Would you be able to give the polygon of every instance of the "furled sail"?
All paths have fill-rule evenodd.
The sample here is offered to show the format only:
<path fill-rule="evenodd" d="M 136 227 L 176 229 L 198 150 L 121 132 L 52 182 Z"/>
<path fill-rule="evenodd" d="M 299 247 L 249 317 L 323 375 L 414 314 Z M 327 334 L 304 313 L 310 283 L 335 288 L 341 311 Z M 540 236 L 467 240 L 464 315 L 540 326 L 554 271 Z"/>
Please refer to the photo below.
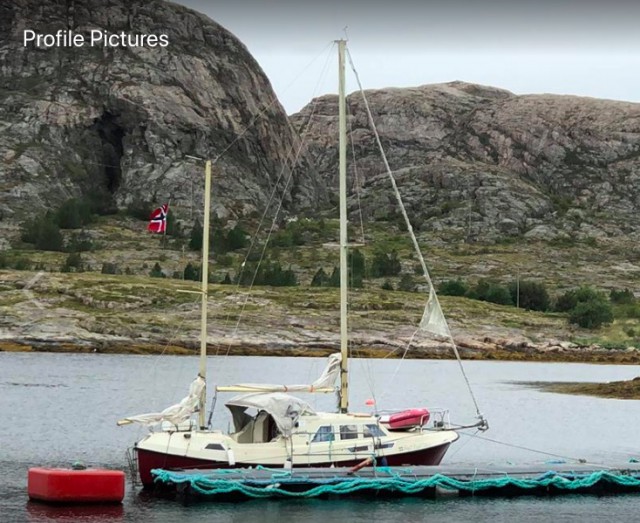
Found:
<path fill-rule="evenodd" d="M 440 336 L 449 337 L 450 335 L 449 328 L 441 308 L 434 289 L 432 285 L 430 287 L 429 297 L 419 326 L 419 330 Z"/>
<path fill-rule="evenodd" d="M 221 386 L 215 389 L 220 392 L 246 392 L 259 393 L 282 392 L 322 392 L 326 393 L 335 392 L 335 383 L 340 371 L 341 353 L 334 353 L 328 357 L 327 365 L 319 378 L 311 384 L 296 384 L 292 385 L 248 383 L 229 386 Z"/>
<path fill-rule="evenodd" d="M 202 393 L 205 386 L 205 381 L 199 375 L 191 384 L 189 390 L 189 394 L 178 403 L 169 407 L 158 413 L 148 413 L 128 417 L 118 421 L 117 425 L 124 425 L 132 423 L 140 423 L 146 425 L 151 425 L 166 421 L 171 423 L 177 425 L 185 421 L 197 410 Z"/>

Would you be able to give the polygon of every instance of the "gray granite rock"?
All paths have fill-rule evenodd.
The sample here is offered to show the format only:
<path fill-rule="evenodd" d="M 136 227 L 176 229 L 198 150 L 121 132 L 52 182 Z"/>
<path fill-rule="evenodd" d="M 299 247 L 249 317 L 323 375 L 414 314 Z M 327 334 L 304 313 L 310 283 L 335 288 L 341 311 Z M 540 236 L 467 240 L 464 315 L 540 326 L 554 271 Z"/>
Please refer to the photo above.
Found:
<path fill-rule="evenodd" d="M 296 159 L 297 138 L 263 71 L 241 42 L 217 23 L 180 5 L 154 0 L 148 2 L 121 0 L 16 0 L 0 5 L 0 220 L 17 222 L 36 210 L 55 207 L 66 199 L 92 193 L 108 208 L 122 208 L 138 201 L 161 203 L 171 200 L 175 209 L 189 213 L 193 199 L 198 210 L 202 208 L 203 166 L 185 159 L 185 154 L 214 159 L 213 208 L 219 216 L 234 217 L 262 210 L 276 185 L 278 198 L 283 197 L 285 212 L 321 205 L 325 198 L 323 186 L 304 155 Z M 46 33 L 69 29 L 85 36 L 92 29 L 168 35 L 169 47 L 96 47 L 36 49 L 22 46 L 24 28 Z"/>

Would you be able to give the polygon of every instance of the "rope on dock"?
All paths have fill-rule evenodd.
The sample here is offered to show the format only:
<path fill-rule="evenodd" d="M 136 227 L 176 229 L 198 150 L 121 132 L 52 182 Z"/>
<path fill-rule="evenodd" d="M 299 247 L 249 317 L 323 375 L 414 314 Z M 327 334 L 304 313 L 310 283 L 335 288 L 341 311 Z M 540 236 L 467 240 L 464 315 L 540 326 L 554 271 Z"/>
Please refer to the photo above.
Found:
<path fill-rule="evenodd" d="M 554 487 L 560 490 L 574 491 L 593 487 L 601 482 L 624 487 L 640 487 L 640 477 L 603 471 L 597 471 L 586 475 L 560 474 L 552 470 L 534 479 L 520 479 L 508 476 L 497 478 L 465 480 L 460 480 L 440 474 L 421 479 L 408 478 L 398 474 L 387 477 L 364 478 L 360 477 L 343 477 L 313 478 L 303 475 L 297 477 L 291 474 L 287 475 L 280 473 L 278 477 L 263 479 L 248 477 L 237 479 L 217 477 L 213 474 L 183 474 L 160 469 L 154 469 L 155 482 L 176 486 L 187 484 L 197 493 L 206 496 L 233 494 L 240 494 L 252 498 L 282 497 L 293 498 L 310 498 L 328 495 L 345 495 L 365 491 L 390 492 L 408 494 L 418 494 L 427 489 L 438 487 L 445 490 L 475 492 L 491 489 L 499 489 L 513 487 L 526 490 L 530 489 Z M 287 486 L 295 486 L 295 490 L 289 490 Z"/>

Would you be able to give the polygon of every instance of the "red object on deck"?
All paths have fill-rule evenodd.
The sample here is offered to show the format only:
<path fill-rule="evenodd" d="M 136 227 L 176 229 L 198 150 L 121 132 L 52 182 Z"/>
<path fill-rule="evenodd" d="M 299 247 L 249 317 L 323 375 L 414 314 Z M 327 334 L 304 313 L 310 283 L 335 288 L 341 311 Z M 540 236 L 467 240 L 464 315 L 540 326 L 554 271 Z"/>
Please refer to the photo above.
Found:
<path fill-rule="evenodd" d="M 80 470 L 53 468 L 30 468 L 28 472 L 28 494 L 30 499 L 35 500 L 56 503 L 121 503 L 124 497 L 125 487 L 125 474 L 121 471 L 98 469 L 88 469 Z"/>
<path fill-rule="evenodd" d="M 381 419 L 381 423 L 382 423 L 392 430 L 405 429 L 413 427 L 423 426 L 425 424 L 429 421 L 430 415 L 429 410 L 422 408 L 424 409 L 410 409 L 396 413 L 388 417 L 388 419 Z"/>

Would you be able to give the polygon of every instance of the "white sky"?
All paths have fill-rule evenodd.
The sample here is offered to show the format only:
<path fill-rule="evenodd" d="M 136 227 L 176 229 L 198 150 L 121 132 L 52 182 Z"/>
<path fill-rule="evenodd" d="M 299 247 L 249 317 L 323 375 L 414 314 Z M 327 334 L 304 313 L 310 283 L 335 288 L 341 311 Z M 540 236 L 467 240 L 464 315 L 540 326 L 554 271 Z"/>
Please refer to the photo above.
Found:
<path fill-rule="evenodd" d="M 288 113 L 296 112 L 315 96 L 336 91 L 336 58 L 329 42 L 343 36 L 343 28 L 347 26 L 351 53 L 365 88 L 400 87 L 459 80 L 504 88 L 517 93 L 551 93 L 580 95 L 640 102 L 640 1 L 546 0 L 519 3 L 515 0 L 327 0 L 314 2 L 270 0 L 173 0 L 206 14 L 238 37 L 261 65 Z M 355 82 L 348 79 L 348 91 L 356 90 Z"/>

